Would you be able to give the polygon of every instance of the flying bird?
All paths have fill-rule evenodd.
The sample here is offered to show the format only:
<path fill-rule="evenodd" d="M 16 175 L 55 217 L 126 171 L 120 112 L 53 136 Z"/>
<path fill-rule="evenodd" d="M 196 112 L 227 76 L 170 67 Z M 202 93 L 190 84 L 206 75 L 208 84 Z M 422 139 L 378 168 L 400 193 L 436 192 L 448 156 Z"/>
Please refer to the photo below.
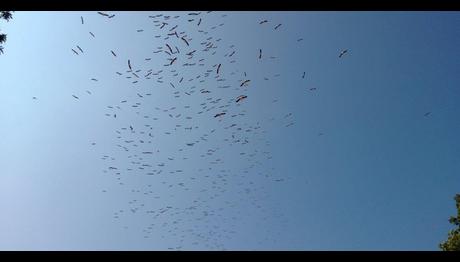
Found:
<path fill-rule="evenodd" d="M 99 14 L 103 16 L 110 16 L 108 14 L 101 12 L 96 12 Z"/>
<path fill-rule="evenodd" d="M 259 49 L 259 59 L 263 58 L 262 57 L 262 49 Z"/>
<path fill-rule="evenodd" d="M 189 44 L 187 40 L 183 37 L 180 38 L 185 42 L 188 47 L 189 45 Z"/>
<path fill-rule="evenodd" d="M 246 84 L 250 82 L 252 80 L 246 80 L 242 82 L 240 86 L 241 87 Z"/>
<path fill-rule="evenodd" d="M 81 17 L 81 23 L 84 24 L 84 20 L 82 16 Z"/>
<path fill-rule="evenodd" d="M 237 103 L 247 98 L 247 96 L 245 95 L 241 95 L 237 97 L 236 102 Z"/>
<path fill-rule="evenodd" d="M 340 52 L 342 53 L 339 54 L 339 58 L 340 58 L 349 51 L 347 50 L 349 49 L 346 49 Z"/>
<path fill-rule="evenodd" d="M 172 59 L 169 65 L 172 65 L 177 59 L 177 57 L 173 58 L 175 59 Z"/>
<path fill-rule="evenodd" d="M 89 32 L 94 38 L 95 36 L 92 32 Z"/>
<path fill-rule="evenodd" d="M 258 23 L 260 24 L 267 23 L 268 21 L 269 20 L 264 20 L 260 22 Z"/>
<path fill-rule="evenodd" d="M 219 113 L 214 116 L 215 118 L 221 116 L 222 116 L 226 114 L 225 112 L 221 112 L 223 113 Z"/>
<path fill-rule="evenodd" d="M 128 66 L 131 71 L 132 69 L 131 64 L 129 58 L 128 60 Z"/>
<path fill-rule="evenodd" d="M 174 53 L 173 52 L 171 48 L 167 43 L 166 45 L 170 51 L 170 53 Z"/>
<path fill-rule="evenodd" d="M 77 96 L 73 95 L 72 95 L 74 98 L 79 99 Z"/>
<path fill-rule="evenodd" d="M 279 24 L 274 28 L 275 30 L 279 28 L 282 24 Z"/>
<path fill-rule="evenodd" d="M 432 112 L 428 112 L 424 114 L 425 117 L 429 116 L 431 113 Z"/>
<path fill-rule="evenodd" d="M 192 54 L 196 52 L 196 50 L 194 50 L 186 54 L 187 55 L 192 56 L 190 55 L 194 55 Z"/>
<path fill-rule="evenodd" d="M 77 48 L 83 53 L 84 53 L 82 49 L 77 45 Z"/>
<path fill-rule="evenodd" d="M 114 14 L 109 16 L 108 17 L 108 18 L 112 18 L 116 15 Z"/>
<path fill-rule="evenodd" d="M 217 68 L 216 74 L 217 73 L 218 75 L 221 67 L 221 64 L 219 64 Z"/>
<path fill-rule="evenodd" d="M 70 49 L 77 55 L 79 55 L 78 52 L 77 53 L 74 49 Z"/>
<path fill-rule="evenodd" d="M 116 57 L 118 56 L 114 53 L 115 52 L 111 50 L 111 53 L 114 54 L 112 55 Z"/>
<path fill-rule="evenodd" d="M 305 72 L 303 72 L 303 74 L 302 78 L 305 78 Z"/>

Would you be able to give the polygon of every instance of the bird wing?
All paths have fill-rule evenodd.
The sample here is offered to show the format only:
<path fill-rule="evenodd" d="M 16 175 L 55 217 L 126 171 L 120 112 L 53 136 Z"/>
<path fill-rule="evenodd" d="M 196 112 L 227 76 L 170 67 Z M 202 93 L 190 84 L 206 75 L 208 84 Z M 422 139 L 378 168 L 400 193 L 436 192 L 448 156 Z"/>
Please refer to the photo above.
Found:
<path fill-rule="evenodd" d="M 188 47 L 189 45 L 189 44 L 187 40 L 183 37 L 181 38 L 187 45 Z"/>

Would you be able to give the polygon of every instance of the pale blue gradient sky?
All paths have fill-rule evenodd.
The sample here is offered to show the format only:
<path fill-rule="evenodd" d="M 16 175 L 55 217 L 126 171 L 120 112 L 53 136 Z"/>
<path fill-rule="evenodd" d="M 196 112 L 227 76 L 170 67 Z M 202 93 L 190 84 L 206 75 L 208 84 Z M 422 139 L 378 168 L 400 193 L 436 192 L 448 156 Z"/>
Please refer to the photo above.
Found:
<path fill-rule="evenodd" d="M 12 21 L 0 25 L 9 38 L 0 58 L 0 250 L 161 250 L 170 247 L 186 249 L 275 250 L 435 250 L 450 228 L 447 218 L 455 212 L 453 197 L 460 189 L 460 73 L 460 14 L 455 12 L 216 12 L 202 15 L 202 29 L 210 32 L 205 36 L 196 33 L 196 22 L 188 23 L 181 12 L 169 13 L 182 16 L 177 30 L 187 32 L 196 50 L 205 37 L 221 38 L 215 56 L 197 50 L 197 56 L 205 59 L 205 67 L 175 67 L 179 75 L 187 74 L 181 86 L 165 75 L 163 84 L 144 79 L 135 85 L 125 78 L 128 58 L 136 69 L 169 71 L 165 54 L 152 54 L 156 48 L 172 41 L 153 37 L 161 31 L 148 16 L 167 12 L 117 12 L 111 21 L 93 12 L 16 12 Z M 236 110 L 247 110 L 237 124 L 260 125 L 265 132 L 253 137 L 245 147 L 248 153 L 270 151 L 272 159 L 260 158 L 260 164 L 246 173 L 241 172 L 248 164 L 238 153 L 239 148 L 222 141 L 230 134 L 224 127 L 233 123 L 228 113 L 220 122 L 210 113 L 196 115 L 207 96 L 198 92 L 203 88 L 213 91 L 208 97 L 222 97 L 223 104 L 241 94 L 238 86 L 246 71 L 251 83 L 243 92 L 249 96 Z M 132 124 L 137 131 L 146 123 L 153 125 L 153 147 L 161 152 L 154 156 L 153 165 L 163 162 L 185 171 L 180 175 L 141 176 L 141 172 L 123 176 L 124 185 L 104 171 L 111 165 L 125 170 L 132 162 L 118 146 L 115 130 Z M 184 213 L 156 220 L 144 212 L 130 213 L 133 198 L 153 209 L 168 206 L 186 208 L 194 198 L 204 203 L 199 212 L 213 210 L 216 215 L 207 222 L 196 221 Z M 120 100 L 141 101 L 136 93 L 153 93 L 142 101 L 138 116 L 128 105 L 117 113 L 117 119 L 103 115 L 111 112 L 107 105 L 120 105 Z M 208 80 L 202 83 L 187 80 L 222 62 L 223 83 Z M 201 190 L 213 192 L 212 183 L 222 168 L 227 171 L 226 193 L 215 198 Z M 180 230 L 194 230 L 211 239 L 209 243 L 188 233 L 182 239 L 162 223 L 181 218 L 177 225 Z M 217 146 L 224 163 L 215 167 L 198 155 Z M 177 108 L 173 115 L 181 113 L 182 127 L 167 136 L 176 122 L 155 108 Z M 175 98 L 173 92 L 196 85 L 195 95 Z M 211 139 L 191 147 L 184 146 L 216 128 Z M 130 191 L 134 189 L 145 190 L 149 184 L 156 197 Z M 191 186 L 189 191 L 165 185 L 181 183 Z M 151 223 L 156 223 L 148 239 L 142 231 Z M 177 148 L 184 148 L 184 153 L 170 163 L 166 157 L 176 156 Z M 234 64 L 229 62 L 230 45 L 235 45 Z M 78 44 L 85 52 L 77 56 L 71 51 Z M 341 60 L 337 56 L 343 48 L 351 50 Z M 141 118 L 145 114 L 159 117 L 157 122 Z M 112 215 L 120 209 L 127 212 L 116 220 Z M 192 125 L 200 128 L 188 133 L 182 128 Z M 116 157 L 112 163 L 100 159 L 104 155 Z M 263 60 L 258 60 L 259 48 L 263 49 Z M 227 90 L 216 87 L 225 84 L 232 85 Z M 186 50 L 184 44 L 176 41 L 175 45 Z M 214 168 L 205 174 L 196 170 Z M 117 59 L 110 54 L 110 50 L 117 52 Z M 176 83 L 176 89 L 171 88 L 169 81 Z M 114 71 L 125 73 L 120 78 Z M 179 162 L 182 155 L 190 158 Z M 264 18 L 270 22 L 259 25 Z"/>

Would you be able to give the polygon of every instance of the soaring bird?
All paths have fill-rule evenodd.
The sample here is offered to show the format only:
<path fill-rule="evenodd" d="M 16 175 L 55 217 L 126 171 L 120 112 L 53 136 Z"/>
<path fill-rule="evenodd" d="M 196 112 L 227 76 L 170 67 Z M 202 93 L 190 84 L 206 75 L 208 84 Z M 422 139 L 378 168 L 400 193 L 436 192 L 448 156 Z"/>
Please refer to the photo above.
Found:
<path fill-rule="evenodd" d="M 252 80 L 246 80 L 242 82 L 240 86 L 241 87 L 246 84 L 250 82 Z"/>
<path fill-rule="evenodd" d="M 196 50 L 194 50 L 186 54 L 187 55 L 192 56 L 190 55 L 194 55 L 192 54 L 196 52 Z"/>
<path fill-rule="evenodd" d="M 111 53 L 114 54 L 112 55 L 116 57 L 118 56 L 114 53 L 115 52 L 111 50 Z"/>
<path fill-rule="evenodd" d="M 219 64 L 217 68 L 216 74 L 217 73 L 218 75 L 221 67 L 221 64 Z"/>
<path fill-rule="evenodd" d="M 132 70 L 131 64 L 129 58 L 128 60 L 128 65 L 130 70 Z"/>
<path fill-rule="evenodd" d="M 189 45 L 189 44 L 187 40 L 183 37 L 180 38 L 185 42 L 188 47 Z"/>
<path fill-rule="evenodd" d="M 77 53 L 74 49 L 70 49 L 77 55 L 79 55 L 78 52 Z"/>
<path fill-rule="evenodd" d="M 262 49 L 259 49 L 259 59 L 263 58 L 262 57 Z"/>
<path fill-rule="evenodd" d="M 258 23 L 260 24 L 267 23 L 268 21 L 269 20 L 264 20 L 260 22 Z"/>
<path fill-rule="evenodd" d="M 109 16 L 108 17 L 108 18 L 112 18 L 116 15 L 114 14 Z"/>
<path fill-rule="evenodd" d="M 303 74 L 302 78 L 305 78 L 305 72 L 303 72 Z"/>
<path fill-rule="evenodd" d="M 197 25 L 198 27 L 201 23 L 202 19 L 200 18 L 198 23 Z"/>
<path fill-rule="evenodd" d="M 172 65 L 177 59 L 177 57 L 173 58 L 175 59 L 172 59 L 169 65 Z"/>
<path fill-rule="evenodd" d="M 247 98 L 247 96 L 245 95 L 241 95 L 237 97 L 236 102 L 237 103 Z"/>
<path fill-rule="evenodd" d="M 225 112 L 221 112 L 223 113 L 219 113 L 214 116 L 215 118 L 221 116 L 222 116 L 226 114 Z"/>
<path fill-rule="evenodd" d="M 423 115 L 426 117 L 432 113 L 430 112 L 428 112 Z"/>
<path fill-rule="evenodd" d="M 168 48 L 170 52 L 170 53 L 174 53 L 173 52 L 171 48 L 167 43 L 166 45 Z"/>
<path fill-rule="evenodd" d="M 103 16 L 110 16 L 108 14 L 101 12 L 96 12 L 99 14 Z"/>
<path fill-rule="evenodd" d="M 347 50 L 349 49 L 346 49 L 340 52 L 342 53 L 339 54 L 339 58 L 340 58 L 349 51 Z"/>
<path fill-rule="evenodd" d="M 84 24 L 84 21 L 82 15 L 81 18 L 81 23 Z"/>
<path fill-rule="evenodd" d="M 77 96 L 73 95 L 72 95 L 74 98 L 79 99 Z"/>
<path fill-rule="evenodd" d="M 279 24 L 274 28 L 275 30 L 279 28 L 282 24 Z"/>
<path fill-rule="evenodd" d="M 83 53 L 84 53 L 82 49 L 77 45 L 77 48 Z"/>
<path fill-rule="evenodd" d="M 95 36 L 92 32 L 88 32 L 92 35 L 91 36 L 95 37 Z"/>
<path fill-rule="evenodd" d="M 31 97 L 35 100 L 37 100 L 37 97 L 33 96 L 35 97 Z"/>

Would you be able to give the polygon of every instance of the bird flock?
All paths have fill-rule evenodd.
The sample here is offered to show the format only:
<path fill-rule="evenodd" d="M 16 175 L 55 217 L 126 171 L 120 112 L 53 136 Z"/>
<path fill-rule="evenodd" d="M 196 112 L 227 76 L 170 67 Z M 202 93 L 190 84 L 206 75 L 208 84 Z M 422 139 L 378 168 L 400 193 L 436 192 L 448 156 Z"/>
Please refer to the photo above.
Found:
<path fill-rule="evenodd" d="M 295 124 L 294 115 L 287 111 L 277 118 L 273 117 L 267 120 L 250 118 L 251 90 L 263 89 L 263 82 L 271 79 L 267 76 L 259 80 L 255 71 L 240 71 L 240 58 L 236 45 L 223 45 L 224 39 L 213 36 L 213 32 L 225 27 L 225 13 L 201 11 L 172 16 L 165 14 L 147 15 L 151 25 L 133 31 L 151 36 L 153 45 L 149 56 L 142 60 L 134 59 L 114 46 L 97 52 L 107 53 L 107 63 L 119 64 L 125 70 L 117 70 L 110 76 L 132 93 L 130 97 L 120 97 L 118 103 L 105 105 L 105 117 L 119 123 L 118 128 L 110 131 L 113 148 L 100 148 L 107 151 L 100 158 L 105 167 L 102 172 L 114 181 L 114 187 L 106 186 L 101 192 L 105 195 L 117 187 L 129 192 L 130 197 L 113 215 L 113 221 L 129 229 L 123 222 L 140 216 L 139 229 L 143 238 L 174 238 L 176 243 L 171 243 L 169 250 L 197 249 L 225 250 L 227 242 L 241 231 L 240 223 L 249 217 L 257 217 L 262 220 L 279 219 L 285 221 L 283 215 L 267 204 L 270 196 L 267 186 L 271 183 L 277 186 L 288 179 L 287 174 L 278 174 L 270 164 L 273 157 L 270 150 L 271 142 L 267 139 L 268 123 L 278 120 L 280 128 L 289 128 Z M 168 107 L 161 107 L 153 102 L 157 89 L 166 90 L 176 103 Z M 120 15 L 102 12 L 93 12 L 91 21 L 107 21 L 106 26 L 111 27 L 110 22 L 117 19 Z M 257 22 L 259 27 L 271 30 L 275 34 L 284 28 L 282 23 L 261 19 Z M 255 50 L 253 59 L 263 63 L 277 58 L 260 48 Z M 80 103 L 93 94 L 90 90 L 85 90 L 87 96 L 81 93 L 68 94 Z M 76 58 L 86 55 L 81 46 L 75 45 L 69 49 Z M 103 77 L 90 77 L 90 81 L 97 85 L 104 85 Z M 98 40 L 98 32 L 88 30 L 88 39 Z M 342 59 L 350 53 L 347 49 L 340 51 L 338 58 Z M 91 27 L 82 15 L 79 22 L 83 25 Z M 97 141 L 90 141 L 91 148 L 98 147 Z M 302 71 L 298 78 L 304 79 L 308 73 Z M 275 99 L 267 102 L 268 107 L 279 100 Z M 168 141 L 166 149 L 161 147 L 163 141 Z M 154 65 L 153 61 L 161 61 L 161 66 Z M 310 87 L 308 91 L 315 91 L 316 87 Z M 274 79 L 281 74 L 273 74 Z M 125 126 L 125 121 L 133 121 Z M 304 39 L 293 39 L 298 42 Z"/>

